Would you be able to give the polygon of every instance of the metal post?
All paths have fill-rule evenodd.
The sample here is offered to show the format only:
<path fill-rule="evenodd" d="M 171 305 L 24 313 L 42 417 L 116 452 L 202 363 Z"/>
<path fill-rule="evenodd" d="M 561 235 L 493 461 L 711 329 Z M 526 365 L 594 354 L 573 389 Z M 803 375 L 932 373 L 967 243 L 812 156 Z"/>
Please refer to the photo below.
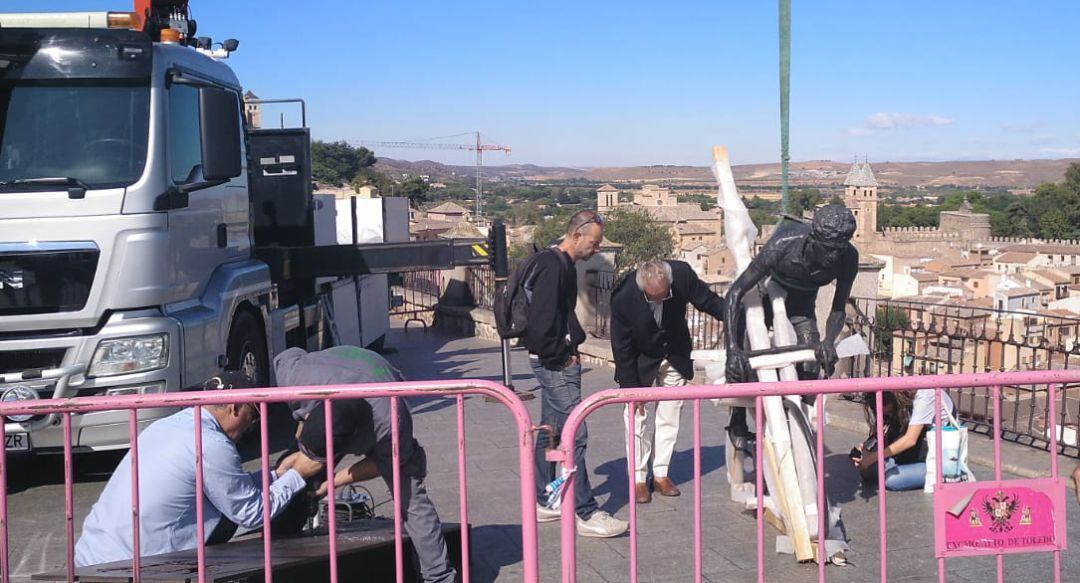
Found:
<path fill-rule="evenodd" d="M 358 330 L 360 337 L 360 344 L 363 345 L 363 310 L 360 279 L 358 275 L 352 276 L 357 309 Z M 351 227 L 351 241 L 354 246 L 359 244 L 358 238 L 357 197 L 354 195 L 350 197 L 350 203 L 351 215 L 350 219 Z M 384 211 L 384 225 L 385 223 L 385 209 Z"/>
<path fill-rule="evenodd" d="M 502 285 L 506 285 L 509 275 L 508 253 L 505 226 L 502 221 L 497 219 L 492 223 L 490 233 L 492 266 L 496 293 Z M 504 338 L 501 342 L 501 350 L 503 373 L 503 385 L 513 390 L 510 354 L 511 348 L 509 340 Z"/>
<path fill-rule="evenodd" d="M 476 212 L 475 223 L 477 226 L 481 225 L 482 205 L 482 165 L 483 151 L 481 147 L 481 136 L 479 130 L 476 133 L 476 153 L 477 157 L 476 192 L 477 197 L 476 202 Z"/>
<path fill-rule="evenodd" d="M 790 0 L 779 0 L 779 32 L 780 82 L 781 145 L 781 193 L 782 201 L 781 212 L 786 213 L 791 212 L 788 188 L 788 167 L 790 158 L 789 141 L 790 82 L 791 36 L 791 11 Z"/>
<path fill-rule="evenodd" d="M 502 339 L 501 342 L 502 362 L 503 370 L 503 385 L 512 390 L 514 390 L 511 367 L 510 354 L 511 348 L 509 339 Z"/>

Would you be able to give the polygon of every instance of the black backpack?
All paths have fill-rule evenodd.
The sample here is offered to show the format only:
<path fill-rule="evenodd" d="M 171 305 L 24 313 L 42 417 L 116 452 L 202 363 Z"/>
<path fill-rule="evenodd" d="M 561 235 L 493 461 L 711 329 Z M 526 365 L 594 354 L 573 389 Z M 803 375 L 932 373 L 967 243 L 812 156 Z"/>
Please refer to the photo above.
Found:
<path fill-rule="evenodd" d="M 504 285 L 495 292 L 493 309 L 495 318 L 496 327 L 500 337 L 507 339 L 521 337 L 525 335 L 528 322 L 528 310 L 531 299 L 531 290 L 533 282 L 533 268 L 539 255 L 547 250 L 545 250 L 534 253 L 519 263 L 515 268 Z"/>

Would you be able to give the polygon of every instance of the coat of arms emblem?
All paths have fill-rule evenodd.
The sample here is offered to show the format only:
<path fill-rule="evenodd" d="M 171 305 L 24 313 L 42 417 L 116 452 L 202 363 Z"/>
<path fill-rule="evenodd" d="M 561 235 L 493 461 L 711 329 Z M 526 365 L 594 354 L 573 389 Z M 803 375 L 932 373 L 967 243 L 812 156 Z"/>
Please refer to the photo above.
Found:
<path fill-rule="evenodd" d="M 1014 525 L 1011 522 L 1018 505 L 1018 498 L 1015 496 L 1009 496 L 999 489 L 992 498 L 988 496 L 984 498 L 982 506 L 985 513 L 990 521 L 989 528 L 991 532 L 1000 533 L 1011 531 Z"/>

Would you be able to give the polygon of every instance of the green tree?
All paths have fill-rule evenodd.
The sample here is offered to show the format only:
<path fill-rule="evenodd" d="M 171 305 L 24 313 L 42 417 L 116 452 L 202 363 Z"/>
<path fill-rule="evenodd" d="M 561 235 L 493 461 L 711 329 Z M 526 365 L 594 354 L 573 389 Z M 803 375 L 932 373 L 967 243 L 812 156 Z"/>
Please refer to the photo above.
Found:
<path fill-rule="evenodd" d="M 533 253 L 532 245 L 522 244 L 520 245 L 511 245 L 508 249 L 508 262 L 511 270 L 513 270 L 517 265 L 519 263 Z"/>
<path fill-rule="evenodd" d="M 492 196 L 490 197 L 484 197 L 487 199 L 484 206 L 486 213 L 494 213 L 498 214 L 507 212 L 510 208 L 504 196 Z"/>
<path fill-rule="evenodd" d="M 1070 226 L 1068 219 L 1064 211 L 1055 208 L 1042 215 L 1039 219 L 1039 232 L 1041 237 L 1045 239 L 1062 239 L 1071 236 L 1073 230 Z"/>
<path fill-rule="evenodd" d="M 405 197 L 409 199 L 410 206 L 414 208 L 419 208 L 423 204 L 430 201 L 431 197 L 429 195 L 430 186 L 426 181 L 418 177 L 412 177 L 397 185 L 395 190 L 397 195 Z"/>
<path fill-rule="evenodd" d="M 761 209 L 750 209 L 749 212 L 751 219 L 760 232 L 765 225 L 777 224 L 779 217 L 773 212 Z"/>
<path fill-rule="evenodd" d="M 789 212 L 797 216 L 801 216 L 803 212 L 813 210 L 823 201 L 824 196 L 818 188 L 795 188 L 789 194 Z"/>
<path fill-rule="evenodd" d="M 374 165 L 377 160 L 372 151 L 362 147 L 354 147 L 343 141 L 333 142 L 325 142 L 317 140 L 312 143 L 312 175 L 314 179 L 328 185 L 339 186 L 352 182 L 361 169 Z"/>
<path fill-rule="evenodd" d="M 877 307 L 873 329 L 874 337 L 873 351 L 878 357 L 887 361 L 892 358 L 893 336 L 893 331 L 907 329 L 910 323 L 905 312 L 897 306 L 882 305 Z"/>
<path fill-rule="evenodd" d="M 611 211 L 605 218 L 605 237 L 611 241 L 623 245 L 616 257 L 616 275 L 620 276 L 645 261 L 670 258 L 674 256 L 675 244 L 672 234 L 668 227 L 654 219 L 643 211 L 628 206 Z"/>
<path fill-rule="evenodd" d="M 394 196 L 394 182 L 384 174 L 370 167 L 360 169 L 350 182 L 350 184 L 354 190 L 358 190 L 361 186 L 370 185 L 375 187 L 381 196 Z"/>
<path fill-rule="evenodd" d="M 1064 186 L 1074 194 L 1080 196 L 1080 163 L 1075 162 L 1070 164 L 1065 174 L 1065 179 Z"/>
<path fill-rule="evenodd" d="M 536 226 L 533 237 L 534 245 L 538 248 L 542 249 L 553 243 L 564 235 L 570 214 L 561 212 L 551 216 L 546 216 L 540 219 Z"/>
<path fill-rule="evenodd" d="M 991 234 L 995 236 L 1010 237 L 1016 236 L 1013 224 L 1006 213 L 1001 211 L 990 211 Z"/>
<path fill-rule="evenodd" d="M 1024 201 L 1018 200 L 1008 206 L 1006 213 L 1009 221 L 1013 227 L 1013 236 L 1026 237 L 1031 236 L 1034 231 L 1034 218 Z"/>

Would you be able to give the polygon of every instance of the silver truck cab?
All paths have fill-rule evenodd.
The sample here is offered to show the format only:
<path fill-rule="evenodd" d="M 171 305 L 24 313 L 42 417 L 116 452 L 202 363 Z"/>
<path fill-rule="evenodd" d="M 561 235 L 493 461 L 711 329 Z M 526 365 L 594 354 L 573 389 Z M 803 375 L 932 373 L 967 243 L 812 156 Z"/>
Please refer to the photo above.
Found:
<path fill-rule="evenodd" d="M 269 383 L 267 331 L 275 297 L 267 265 L 252 258 L 241 87 L 231 68 L 186 46 L 152 41 L 149 35 L 134 30 L 93 28 L 9 28 L 0 14 L 0 398 L 6 401 L 68 396 L 156 393 L 197 386 L 226 366 L 241 367 L 261 382 Z M 128 446 L 128 413 L 119 411 L 72 415 L 73 445 L 77 451 L 123 448 Z M 53 415 L 4 420 L 7 451 L 58 452 L 63 445 L 59 419 Z M 165 414 L 159 409 L 139 412 L 140 424 Z"/>

